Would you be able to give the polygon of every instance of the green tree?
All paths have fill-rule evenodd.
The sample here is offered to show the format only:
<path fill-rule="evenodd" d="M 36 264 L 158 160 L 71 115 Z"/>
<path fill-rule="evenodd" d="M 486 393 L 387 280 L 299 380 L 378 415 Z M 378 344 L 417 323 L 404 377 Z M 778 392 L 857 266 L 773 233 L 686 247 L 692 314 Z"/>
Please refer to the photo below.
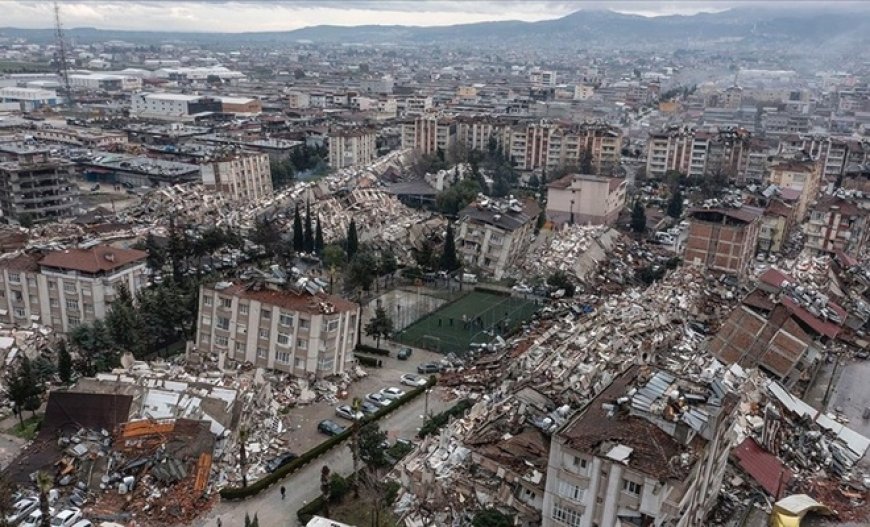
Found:
<path fill-rule="evenodd" d="M 360 456 L 367 464 L 370 469 L 376 469 L 388 466 L 384 445 L 387 441 L 387 434 L 378 427 L 376 423 L 369 423 L 361 427 L 359 435 L 359 446 Z"/>
<path fill-rule="evenodd" d="M 327 269 L 332 268 L 342 268 L 347 261 L 347 256 L 344 249 L 339 245 L 331 244 L 324 247 L 322 259 L 324 265 Z"/>
<path fill-rule="evenodd" d="M 349 259 L 353 259 L 359 249 L 359 243 L 357 229 L 356 225 L 355 220 L 352 219 L 348 227 L 346 241 L 346 252 Z"/>
<path fill-rule="evenodd" d="M 118 286 L 117 297 L 112 304 L 105 318 L 105 324 L 110 338 L 116 347 L 122 352 L 132 352 L 137 359 L 143 359 L 148 349 L 143 346 L 142 323 L 132 297 L 126 285 Z"/>
<path fill-rule="evenodd" d="M 365 326 L 364 329 L 366 336 L 372 337 L 376 339 L 376 347 L 379 347 L 381 338 L 387 338 L 393 333 L 393 321 L 384 308 L 380 306 L 376 308 L 374 317 L 371 318 Z"/>
<path fill-rule="evenodd" d="M 421 242 L 420 248 L 413 248 L 412 253 L 419 266 L 424 269 L 431 271 L 438 265 L 439 261 L 436 256 L 434 248 L 434 242 L 430 239 L 426 239 Z"/>
<path fill-rule="evenodd" d="M 54 479 L 47 473 L 39 470 L 36 475 L 36 484 L 38 492 L 39 504 L 39 509 L 42 514 L 39 527 L 49 527 L 51 518 L 50 514 L 49 499 L 49 493 L 54 485 Z"/>
<path fill-rule="evenodd" d="M 315 244 L 313 228 L 313 223 L 310 208 L 310 202 L 306 202 L 306 211 L 304 235 L 304 239 L 305 251 L 309 253 L 313 253 L 315 249 Z"/>
<path fill-rule="evenodd" d="M 58 351 L 58 361 L 57 368 L 60 379 L 63 384 L 70 384 L 72 377 L 72 359 L 67 347 L 66 342 L 62 340 L 59 344 Z"/>
<path fill-rule="evenodd" d="M 316 223 L 314 243 L 314 251 L 319 255 L 323 255 L 324 245 L 324 240 L 322 228 L 320 219 L 318 214 Z"/>
<path fill-rule="evenodd" d="M 6 386 L 6 396 L 14 403 L 14 411 L 18 415 L 20 423 L 23 427 L 23 411 L 28 404 L 34 397 L 38 397 L 42 393 L 41 386 L 37 380 L 30 363 L 25 355 L 20 360 L 18 367 L 13 373 L 7 374 L 5 382 Z"/>
<path fill-rule="evenodd" d="M 675 189 L 672 194 L 667 207 L 667 215 L 674 219 L 678 219 L 682 216 L 683 208 L 683 197 L 682 193 L 679 189 Z"/>
<path fill-rule="evenodd" d="M 330 479 L 331 472 L 328 466 L 324 465 L 321 470 L 320 483 L 320 489 L 323 500 L 323 508 L 324 516 L 329 517 L 329 504 L 331 500 L 331 477 Z"/>
<path fill-rule="evenodd" d="M 365 291 L 370 290 L 375 277 L 375 273 L 377 262 L 371 253 L 367 251 L 362 251 L 357 253 L 352 257 L 348 266 L 346 280 L 346 285 L 352 288 L 359 288 Z"/>
<path fill-rule="evenodd" d="M 442 253 L 439 262 L 439 269 L 444 271 L 451 272 L 455 271 L 460 267 L 460 263 L 457 257 L 455 243 L 454 234 L 452 226 L 448 224 Z"/>
<path fill-rule="evenodd" d="M 392 249 L 389 248 L 381 252 L 378 266 L 381 274 L 391 278 L 398 269 L 398 262 Z"/>
<path fill-rule="evenodd" d="M 146 236 L 144 248 L 148 254 L 147 261 L 148 266 L 153 270 L 162 270 L 166 262 L 166 253 L 163 247 L 158 244 L 154 235 L 150 233 Z"/>
<path fill-rule="evenodd" d="M 293 234 L 293 248 L 298 253 L 303 252 L 305 247 L 303 227 L 298 205 L 294 209 Z"/>
<path fill-rule="evenodd" d="M 646 224 L 647 222 L 645 208 L 639 199 L 634 202 L 631 215 L 631 230 L 638 234 L 643 234 L 646 230 Z"/>
<path fill-rule="evenodd" d="M 72 329 L 69 334 L 69 341 L 79 352 L 80 360 L 75 368 L 84 376 L 92 376 L 99 372 L 105 372 L 119 366 L 119 358 L 116 352 L 109 334 L 102 320 L 98 319 L 92 323 L 80 325 Z"/>
<path fill-rule="evenodd" d="M 439 193 L 436 197 L 436 206 L 442 213 L 453 216 L 457 214 L 476 198 L 482 187 L 473 179 L 464 179 L 457 184 Z"/>
<path fill-rule="evenodd" d="M 359 498 L 359 462 L 360 458 L 359 439 L 359 433 L 361 426 L 361 419 L 355 419 L 351 426 L 352 437 L 350 446 L 351 450 L 353 465 L 353 473 L 355 476 L 353 480 L 354 498 Z M 358 397 L 354 397 L 351 406 L 355 416 L 361 411 L 362 405 L 362 400 Z"/>
<path fill-rule="evenodd" d="M 476 513 L 471 523 L 472 527 L 510 527 L 514 525 L 514 521 L 512 517 L 501 512 L 495 509 L 486 509 Z"/>

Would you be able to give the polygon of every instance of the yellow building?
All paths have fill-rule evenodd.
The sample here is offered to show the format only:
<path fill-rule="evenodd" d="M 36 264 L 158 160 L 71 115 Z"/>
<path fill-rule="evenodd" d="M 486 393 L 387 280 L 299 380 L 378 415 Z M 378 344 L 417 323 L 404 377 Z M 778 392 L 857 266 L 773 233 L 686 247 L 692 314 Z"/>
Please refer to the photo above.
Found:
<path fill-rule="evenodd" d="M 802 222 L 806 216 L 808 206 L 818 195 L 821 179 L 821 174 L 819 162 L 811 160 L 799 160 L 779 159 L 774 161 L 770 167 L 769 182 L 781 188 L 801 191 L 796 205 L 795 218 L 798 223 Z"/>

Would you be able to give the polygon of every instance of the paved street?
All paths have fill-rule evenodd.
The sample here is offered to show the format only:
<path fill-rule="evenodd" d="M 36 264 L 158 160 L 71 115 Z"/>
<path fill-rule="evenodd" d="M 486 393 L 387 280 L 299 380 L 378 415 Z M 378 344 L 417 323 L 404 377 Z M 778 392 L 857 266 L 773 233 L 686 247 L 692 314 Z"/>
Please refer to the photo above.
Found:
<path fill-rule="evenodd" d="M 222 527 L 243 527 L 246 512 L 252 515 L 258 513 L 260 527 L 290 527 L 298 525 L 295 513 L 303 505 L 319 495 L 319 480 L 322 467 L 326 464 L 334 472 L 344 475 L 351 474 L 353 465 L 349 448 L 344 444 L 334 449 L 277 485 L 246 501 L 231 503 L 222 502 L 217 504 L 211 513 L 193 524 L 197 526 L 215 527 L 217 518 L 221 517 Z M 421 425 L 426 398 L 422 396 L 393 413 L 379 423 L 381 429 L 387 431 L 391 442 L 397 437 L 412 438 Z M 443 401 L 437 388 L 429 395 L 429 413 L 437 413 L 449 407 L 453 403 Z M 286 500 L 281 501 L 279 488 L 282 484 L 287 490 Z"/>

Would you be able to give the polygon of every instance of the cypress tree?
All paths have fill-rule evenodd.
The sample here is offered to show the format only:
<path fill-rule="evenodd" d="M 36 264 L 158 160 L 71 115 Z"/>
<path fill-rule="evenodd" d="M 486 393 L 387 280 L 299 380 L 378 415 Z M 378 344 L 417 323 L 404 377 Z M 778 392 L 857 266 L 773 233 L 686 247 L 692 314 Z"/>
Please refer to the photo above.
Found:
<path fill-rule="evenodd" d="M 459 262 L 456 253 L 455 241 L 452 226 L 448 224 L 443 251 L 440 259 L 439 266 L 440 269 L 445 271 L 452 272 L 459 268 Z"/>
<path fill-rule="evenodd" d="M 298 206 L 295 207 L 293 229 L 293 248 L 296 253 L 304 251 L 304 239 L 302 223 Z"/>
<path fill-rule="evenodd" d="M 348 260 L 352 259 L 355 254 L 357 253 L 359 246 L 358 236 L 356 227 L 355 220 L 351 220 L 351 221 L 348 227 L 347 238 L 347 249 L 346 249 Z"/>
<path fill-rule="evenodd" d="M 320 220 L 318 215 L 316 223 L 314 249 L 318 255 L 322 254 L 325 245 L 323 235 L 322 228 Z"/>
<path fill-rule="evenodd" d="M 304 241 L 305 251 L 310 253 L 314 251 L 315 247 L 315 243 L 314 236 L 313 227 L 310 209 L 310 202 L 306 202 L 306 213 L 305 222 Z"/>

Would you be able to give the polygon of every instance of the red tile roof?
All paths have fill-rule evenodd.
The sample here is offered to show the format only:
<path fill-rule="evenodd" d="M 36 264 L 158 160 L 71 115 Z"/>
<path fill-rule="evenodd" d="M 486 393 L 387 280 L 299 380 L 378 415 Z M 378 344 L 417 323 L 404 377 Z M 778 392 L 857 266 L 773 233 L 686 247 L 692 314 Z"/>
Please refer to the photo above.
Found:
<path fill-rule="evenodd" d="M 832 338 L 836 337 L 840 331 L 840 327 L 832 322 L 823 320 L 817 317 L 789 298 L 783 295 L 781 302 L 784 305 L 798 318 L 818 334 Z"/>
<path fill-rule="evenodd" d="M 787 486 L 792 477 L 792 473 L 777 457 L 761 448 L 753 438 L 747 438 L 734 449 L 731 455 L 736 459 L 739 466 L 750 476 L 763 487 L 767 493 L 776 498 Z"/>
<path fill-rule="evenodd" d="M 775 268 L 770 268 L 761 275 L 759 276 L 759 280 L 762 282 L 777 288 L 781 288 L 784 282 L 796 283 L 796 280 L 787 274 Z"/>
<path fill-rule="evenodd" d="M 264 304 L 273 305 L 289 310 L 323 315 L 322 304 L 331 304 L 337 312 L 344 312 L 358 309 L 358 304 L 337 296 L 322 294 L 314 295 L 306 293 L 299 293 L 289 290 L 275 290 L 266 288 L 258 290 L 250 289 L 243 284 L 233 284 L 232 286 L 218 290 L 213 286 L 206 288 L 215 291 L 219 294 L 254 300 Z"/>
<path fill-rule="evenodd" d="M 39 270 L 38 263 L 38 256 L 31 254 L 21 253 L 16 255 L 0 258 L 0 269 L 6 269 L 13 272 L 36 272 Z"/>
<path fill-rule="evenodd" d="M 86 249 L 70 249 L 48 253 L 39 263 L 40 266 L 51 267 L 90 273 L 104 272 L 113 270 L 134 262 L 143 261 L 147 258 L 147 253 L 139 250 L 119 248 L 107 245 L 101 245 Z"/>

